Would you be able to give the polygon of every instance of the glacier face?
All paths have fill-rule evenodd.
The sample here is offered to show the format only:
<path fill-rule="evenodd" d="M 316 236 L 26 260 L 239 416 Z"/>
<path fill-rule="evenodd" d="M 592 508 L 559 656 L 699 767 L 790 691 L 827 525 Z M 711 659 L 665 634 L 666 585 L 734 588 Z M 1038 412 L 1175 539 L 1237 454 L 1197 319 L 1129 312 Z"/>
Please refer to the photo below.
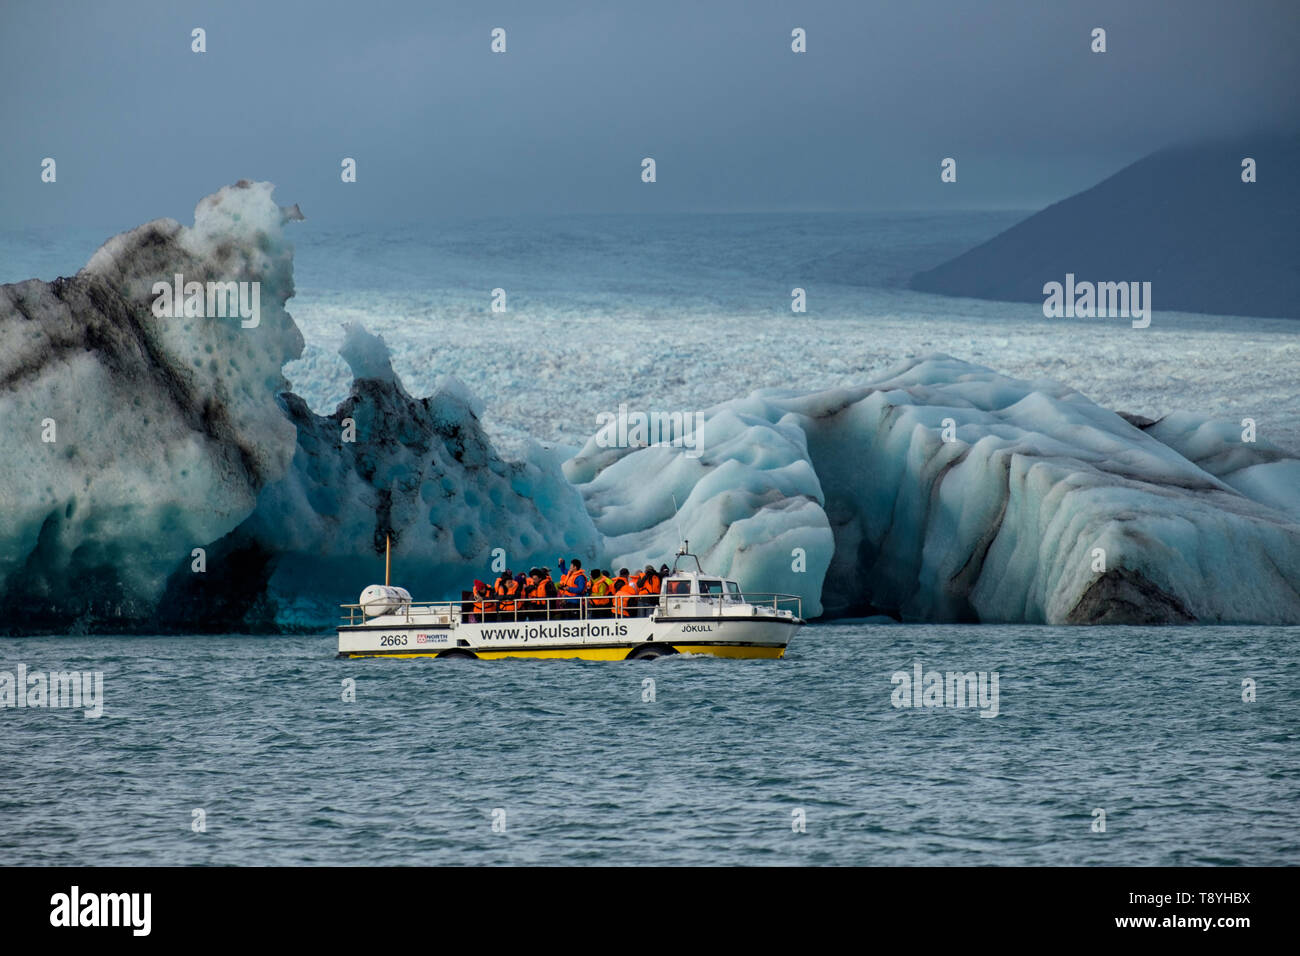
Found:
<path fill-rule="evenodd" d="M 74 278 L 0 286 L 0 417 L 19 439 L 0 463 L 0 604 L 8 631 L 131 630 L 222 631 L 325 629 L 336 621 L 338 606 L 381 577 L 385 538 L 392 538 L 395 580 L 420 598 L 453 596 L 476 577 L 488 578 L 499 555 L 516 571 L 563 556 L 614 569 L 664 563 L 686 537 L 708 570 L 737 578 L 748 591 L 800 594 L 806 615 L 889 615 L 902 620 L 1059 623 L 1206 622 L 1300 623 L 1300 461 L 1230 425 L 1179 411 L 1154 422 L 1111 412 L 1058 382 L 1025 382 L 941 354 L 910 360 L 870 383 L 813 392 L 769 388 L 678 420 L 661 445 L 612 447 L 604 430 L 567 461 L 533 442 L 518 462 L 499 456 L 480 425 L 484 407 L 456 378 L 444 377 L 430 396 L 414 399 L 394 372 L 385 342 L 357 325 L 348 326 L 339 352 L 354 375 L 349 395 L 331 415 L 318 415 L 287 389 L 281 368 L 302 354 L 302 336 L 284 306 L 293 293 L 293 253 L 282 227 L 301 214 L 273 203 L 270 184 L 240 182 L 200 202 L 192 228 L 161 219 L 109 240 Z M 179 274 L 188 282 L 258 282 L 262 314 L 252 328 L 233 318 L 156 314 L 154 288 Z"/>
<path fill-rule="evenodd" d="M 1241 441 L 1240 430 L 1173 416 L 1145 430 L 1060 384 L 1021 381 L 938 354 L 909 362 L 869 384 L 814 393 L 767 391 L 705 411 L 701 459 L 691 463 L 683 443 L 611 451 L 591 441 L 567 467 L 616 555 L 659 553 L 674 534 L 666 494 L 688 503 L 682 510 L 683 533 L 714 550 L 721 570 L 736 544 L 758 543 L 746 588 L 798 592 L 815 614 L 818 598 L 826 614 L 889 614 L 905 620 L 1056 623 L 1300 622 L 1300 527 L 1294 515 L 1300 488 L 1293 480 L 1300 462 Z M 807 570 L 793 572 L 795 546 L 807 549 Z M 736 522 L 746 529 L 738 541 L 719 547 Z M 732 443 L 739 423 L 749 432 L 742 442 Z"/>

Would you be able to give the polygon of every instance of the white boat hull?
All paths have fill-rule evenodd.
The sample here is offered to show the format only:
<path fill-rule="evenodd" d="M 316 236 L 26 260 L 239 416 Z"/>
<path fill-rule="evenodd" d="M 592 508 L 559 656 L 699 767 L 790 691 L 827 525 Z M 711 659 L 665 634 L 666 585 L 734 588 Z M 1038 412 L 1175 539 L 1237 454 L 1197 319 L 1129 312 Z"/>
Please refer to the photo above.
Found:
<path fill-rule="evenodd" d="M 781 658 L 791 638 L 804 624 L 797 618 L 761 615 L 734 616 L 597 618 L 527 621 L 462 622 L 457 615 L 428 615 L 420 622 L 416 616 L 388 615 L 359 624 L 339 627 L 339 657 L 383 657 L 572 658 L 594 660 L 618 660 L 681 653 L 736 658 Z"/>

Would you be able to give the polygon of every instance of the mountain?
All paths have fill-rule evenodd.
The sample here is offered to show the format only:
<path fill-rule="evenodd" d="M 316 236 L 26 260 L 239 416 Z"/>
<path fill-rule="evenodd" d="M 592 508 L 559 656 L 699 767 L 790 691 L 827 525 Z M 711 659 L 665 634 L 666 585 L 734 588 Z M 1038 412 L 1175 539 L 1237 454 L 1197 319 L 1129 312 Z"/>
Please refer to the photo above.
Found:
<path fill-rule="evenodd" d="M 1300 137 L 1273 137 L 1185 145 L 1157 152 L 1129 166 L 1090 189 L 1052 205 L 983 244 L 912 279 L 912 289 L 948 295 L 1012 301 L 1043 302 L 1044 285 L 1073 273 L 1078 282 L 1151 282 L 1154 311 L 1185 311 L 1218 314 L 1300 318 L 1300 189 L 1295 174 L 1300 165 Z M 1243 182 L 1243 158 L 1256 161 L 1256 182 Z"/>

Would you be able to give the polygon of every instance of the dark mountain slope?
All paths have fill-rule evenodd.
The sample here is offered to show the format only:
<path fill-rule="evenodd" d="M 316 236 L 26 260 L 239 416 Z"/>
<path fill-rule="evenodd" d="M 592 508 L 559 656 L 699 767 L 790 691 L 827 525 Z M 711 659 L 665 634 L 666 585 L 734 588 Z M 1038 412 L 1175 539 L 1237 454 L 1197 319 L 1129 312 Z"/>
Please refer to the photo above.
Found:
<path fill-rule="evenodd" d="M 1043 302 L 1043 285 L 1073 272 L 1079 281 L 1151 281 L 1154 310 L 1300 318 L 1300 186 L 1295 175 L 1300 166 L 1300 137 L 1274 137 L 1171 148 L 1144 158 L 1088 190 L 1049 207 L 985 243 L 944 264 L 913 277 L 912 288 L 941 294 L 1014 301 Z M 1242 158 L 1257 160 L 1257 182 L 1242 183 Z"/>

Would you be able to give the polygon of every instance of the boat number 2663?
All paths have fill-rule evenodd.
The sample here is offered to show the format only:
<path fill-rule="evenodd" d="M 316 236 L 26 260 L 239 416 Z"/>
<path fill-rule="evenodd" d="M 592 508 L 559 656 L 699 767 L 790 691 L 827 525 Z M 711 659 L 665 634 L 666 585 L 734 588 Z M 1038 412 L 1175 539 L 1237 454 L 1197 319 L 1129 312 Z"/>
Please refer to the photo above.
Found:
<path fill-rule="evenodd" d="M 404 646 L 408 644 L 408 639 L 406 635 L 380 635 L 380 647 L 393 646 Z"/>

